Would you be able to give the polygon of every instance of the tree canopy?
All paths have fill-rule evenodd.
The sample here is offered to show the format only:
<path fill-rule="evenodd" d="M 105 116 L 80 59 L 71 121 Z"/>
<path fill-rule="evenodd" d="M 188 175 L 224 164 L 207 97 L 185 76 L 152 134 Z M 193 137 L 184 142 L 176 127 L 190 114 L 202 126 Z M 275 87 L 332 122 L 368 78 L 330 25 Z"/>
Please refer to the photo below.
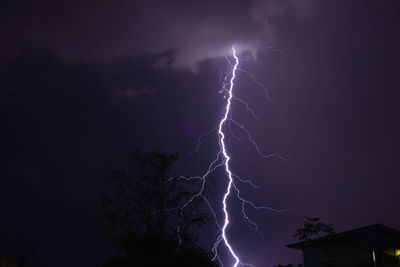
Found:
<path fill-rule="evenodd" d="M 309 217 L 305 217 L 304 226 L 303 228 L 298 228 L 294 234 L 291 236 L 296 237 L 298 237 L 300 241 L 301 240 L 309 240 L 313 238 L 314 237 L 320 237 L 323 235 L 331 234 L 335 233 L 334 229 L 332 224 L 327 224 L 320 221 L 320 218 L 316 217 L 313 218 Z"/>
<path fill-rule="evenodd" d="M 193 232 L 194 227 L 203 227 L 209 220 L 204 203 L 199 199 L 195 199 L 183 208 L 183 204 L 187 202 L 193 194 L 188 188 L 183 186 L 179 179 L 175 179 L 168 176 L 171 167 L 177 159 L 177 154 L 152 153 L 147 155 L 139 151 L 128 154 L 129 164 L 125 170 L 114 171 L 110 177 L 113 187 L 110 193 L 102 196 L 102 218 L 110 235 L 107 239 L 111 241 L 115 249 L 115 255 L 103 262 L 103 266 L 215 266 L 206 252 L 196 245 L 196 237 Z"/>

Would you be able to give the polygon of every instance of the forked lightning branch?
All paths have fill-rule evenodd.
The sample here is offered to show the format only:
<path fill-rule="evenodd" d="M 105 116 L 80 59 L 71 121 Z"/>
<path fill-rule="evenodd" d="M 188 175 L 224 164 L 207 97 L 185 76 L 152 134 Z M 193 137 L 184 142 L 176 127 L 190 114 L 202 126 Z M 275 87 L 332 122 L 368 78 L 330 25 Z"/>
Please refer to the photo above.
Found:
<path fill-rule="evenodd" d="M 211 212 L 218 228 L 217 237 L 212 248 L 212 251 L 214 255 L 213 260 L 218 261 L 221 266 L 224 266 L 223 260 L 220 254 L 221 249 L 226 248 L 233 261 L 233 267 L 244 266 L 255 266 L 241 260 L 240 253 L 230 241 L 228 231 L 232 218 L 228 204 L 228 199 L 235 198 L 241 202 L 241 210 L 242 218 L 248 223 L 262 236 L 261 232 L 258 229 L 258 225 L 250 219 L 246 212 L 246 208 L 253 208 L 259 210 L 264 210 L 277 212 L 281 212 L 284 210 L 278 210 L 270 207 L 262 206 L 258 206 L 251 201 L 243 197 L 238 186 L 237 182 L 249 184 L 257 189 L 257 186 L 250 180 L 244 179 L 237 175 L 231 170 L 230 161 L 233 156 L 229 154 L 229 150 L 226 141 L 227 136 L 238 138 L 232 131 L 231 124 L 243 133 L 249 143 L 258 155 L 264 158 L 277 157 L 285 161 L 286 159 L 277 154 L 264 154 L 252 137 L 250 132 L 245 126 L 234 120 L 231 113 L 234 100 L 242 105 L 256 118 L 255 113 L 245 101 L 239 98 L 235 97 L 234 93 L 236 76 L 239 70 L 246 74 L 257 84 L 266 90 L 265 86 L 258 82 L 252 74 L 239 68 L 239 58 L 234 47 L 231 48 L 233 61 L 229 60 L 230 69 L 224 78 L 221 92 L 226 100 L 223 115 L 217 126 L 210 132 L 201 136 L 197 148 L 201 145 L 201 138 L 214 132 L 217 131 L 219 148 L 213 160 L 208 166 L 207 170 L 202 176 L 184 177 L 180 177 L 180 179 L 190 180 L 195 179 L 201 181 L 200 189 L 180 208 L 184 208 L 197 198 L 204 200 Z M 207 180 L 211 173 L 222 167 L 226 176 L 226 184 L 224 193 L 221 197 L 220 207 L 222 207 L 223 213 L 223 222 L 220 224 L 217 214 L 211 204 L 205 195 L 205 188 Z M 270 99 L 266 91 L 266 96 L 269 101 Z"/>

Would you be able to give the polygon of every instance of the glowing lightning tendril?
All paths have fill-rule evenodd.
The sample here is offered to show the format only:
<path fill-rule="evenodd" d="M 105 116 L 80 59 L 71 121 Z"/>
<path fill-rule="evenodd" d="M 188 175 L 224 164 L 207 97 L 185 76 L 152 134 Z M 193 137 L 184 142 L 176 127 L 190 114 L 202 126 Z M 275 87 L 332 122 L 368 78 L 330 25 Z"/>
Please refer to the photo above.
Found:
<path fill-rule="evenodd" d="M 222 89 L 219 93 L 225 93 L 226 103 L 223 116 L 219 123 L 209 132 L 200 136 L 198 144 L 194 152 L 197 152 L 201 144 L 201 139 L 217 130 L 220 149 L 214 159 L 210 164 L 206 172 L 201 176 L 170 178 L 170 180 L 175 179 L 188 181 L 195 180 L 199 180 L 201 184 L 200 190 L 191 197 L 180 209 L 184 209 L 197 198 L 202 199 L 213 215 L 215 222 L 219 229 L 219 234 L 213 246 L 212 251 L 214 254 L 213 260 L 218 260 L 223 267 L 222 262 L 218 254 L 218 248 L 222 240 L 231 255 L 234 259 L 234 263 L 233 267 L 241 266 L 255 266 L 250 264 L 242 262 L 230 243 L 226 232 L 230 222 L 227 202 L 233 188 L 236 192 L 236 198 L 241 201 L 243 219 L 263 237 L 256 223 L 251 220 L 246 213 L 245 208 L 246 205 L 258 210 L 265 210 L 277 212 L 288 211 L 286 210 L 278 210 L 270 207 L 258 206 L 251 201 L 242 197 L 235 181 L 236 180 L 240 182 L 249 184 L 254 188 L 259 188 L 251 180 L 243 179 L 231 171 L 229 163 L 231 159 L 227 151 L 225 141 L 226 135 L 223 130 L 226 125 L 230 137 L 238 138 L 238 140 L 245 139 L 254 147 L 258 155 L 264 158 L 276 157 L 284 161 L 288 160 L 277 154 L 263 154 L 245 126 L 236 121 L 232 118 L 231 111 L 232 100 L 235 100 L 244 105 L 247 110 L 252 114 L 255 119 L 259 119 L 245 101 L 233 95 L 234 81 L 238 70 L 248 75 L 252 80 L 266 91 L 266 99 L 271 100 L 267 93 L 267 88 L 256 80 L 253 74 L 238 68 L 239 63 L 239 59 L 233 46 L 232 53 L 234 60 L 234 65 L 227 59 L 230 65 L 233 66 L 230 80 L 228 81 L 228 72 L 222 82 Z M 224 167 L 228 178 L 228 183 L 222 201 L 224 217 L 224 222 L 221 226 L 218 221 L 217 215 L 209 201 L 204 195 L 207 178 L 212 173 L 220 167 Z M 231 123 L 243 132 L 246 136 L 242 137 L 236 136 L 232 131 L 231 127 Z M 178 237 L 180 230 L 178 225 Z"/>
<path fill-rule="evenodd" d="M 226 201 L 230 193 L 233 181 L 232 173 L 229 167 L 229 163 L 230 159 L 229 155 L 227 153 L 225 145 L 225 136 L 222 129 L 227 119 L 230 112 L 232 96 L 232 91 L 233 89 L 236 72 L 239 62 L 235 49 L 232 47 L 233 52 L 233 56 L 235 60 L 235 63 L 233 67 L 231 81 L 230 79 L 229 96 L 227 102 L 223 119 L 219 123 L 218 133 L 220 140 L 220 144 L 222 149 L 222 153 L 224 158 L 225 169 L 228 175 L 229 182 L 228 183 L 227 189 L 224 195 L 223 200 L 223 209 L 225 216 L 225 220 L 222 229 L 222 237 L 226 246 L 227 246 L 231 254 L 235 259 L 234 267 L 238 265 L 240 261 L 229 242 L 226 235 L 226 230 L 229 224 L 229 214 L 228 214 Z"/>

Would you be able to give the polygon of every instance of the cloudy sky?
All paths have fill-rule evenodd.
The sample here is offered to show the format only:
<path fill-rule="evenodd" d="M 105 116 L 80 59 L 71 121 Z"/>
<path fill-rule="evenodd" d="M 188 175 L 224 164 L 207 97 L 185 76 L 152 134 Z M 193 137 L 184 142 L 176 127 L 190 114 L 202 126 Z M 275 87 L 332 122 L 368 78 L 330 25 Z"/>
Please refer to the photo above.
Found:
<path fill-rule="evenodd" d="M 237 74 L 235 94 L 248 103 L 260 119 L 254 119 L 239 101 L 233 102 L 232 115 L 250 130 L 254 139 L 265 153 L 277 153 L 290 160 L 286 163 L 276 158 L 262 159 L 246 140 L 229 140 L 233 169 L 242 176 L 250 178 L 262 188 L 254 190 L 241 183 L 244 196 L 258 204 L 292 211 L 284 213 L 262 212 L 248 209 L 264 236 L 263 240 L 244 223 L 237 209 L 238 203 L 232 200 L 232 215 L 235 220 L 230 229 L 233 244 L 243 259 L 258 266 L 302 262 L 301 253 L 284 246 L 297 241 L 290 236 L 302 224 L 304 216 L 317 216 L 342 231 L 379 222 L 400 230 L 399 195 L 399 131 L 398 127 L 399 49 L 398 25 L 399 3 L 395 1 L 296 0 L 112 1 L 6 1 L 0 3 L 0 120 L 0 164 L 2 171 L 0 186 L 1 212 L 0 233 L 3 240 L 22 240 L 31 243 L 44 266 L 92 266 L 105 250 L 98 239 L 102 234 L 102 226 L 94 218 L 99 212 L 99 197 L 109 186 L 105 178 L 112 170 L 124 166 L 124 154 L 137 148 L 147 151 L 177 152 L 181 155 L 173 175 L 192 175 L 204 171 L 216 149 L 216 134 L 205 137 L 199 150 L 200 160 L 196 169 L 197 157 L 188 155 L 196 146 L 200 135 L 211 130 L 222 116 L 225 100 L 221 91 L 220 75 L 227 71 L 232 45 L 237 47 L 241 69 L 250 72 L 266 87 L 273 102 L 265 100 L 265 91 L 243 72 Z M 203 245 L 211 247 L 214 233 L 211 228 L 204 233 Z M 219 172 L 214 178 L 221 186 L 227 178 Z M 213 203 L 220 210 L 217 194 Z"/>

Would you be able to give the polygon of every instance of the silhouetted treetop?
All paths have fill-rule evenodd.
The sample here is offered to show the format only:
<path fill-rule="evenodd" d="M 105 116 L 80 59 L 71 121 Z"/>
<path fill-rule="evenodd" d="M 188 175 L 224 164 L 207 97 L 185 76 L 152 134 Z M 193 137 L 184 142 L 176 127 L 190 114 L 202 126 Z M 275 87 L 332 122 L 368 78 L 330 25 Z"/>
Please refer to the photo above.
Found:
<path fill-rule="evenodd" d="M 204 226 L 209 220 L 204 203 L 199 199 L 195 199 L 183 208 L 181 207 L 194 195 L 179 179 L 168 176 L 172 165 L 177 159 L 177 155 L 158 153 L 144 154 L 138 150 L 128 154 L 129 163 L 125 170 L 114 171 L 109 178 L 112 182 L 113 186 L 111 193 L 102 196 L 102 218 L 110 235 L 108 239 L 113 243 L 117 252 L 115 256 L 104 262 L 104 266 L 141 266 L 157 266 L 159 260 L 163 261 L 163 266 L 209 266 L 213 266 L 209 256 L 200 248 L 195 245 L 196 237 L 193 233 L 193 228 Z M 190 264 L 184 260 L 192 257 L 203 265 L 196 265 Z"/>
<path fill-rule="evenodd" d="M 332 224 L 327 224 L 320 221 L 320 218 L 316 217 L 313 218 L 309 217 L 305 217 L 304 226 L 303 228 L 298 228 L 294 234 L 293 233 L 292 237 L 298 237 L 300 241 L 301 240 L 309 240 L 313 238 L 314 236 L 319 237 L 323 235 L 331 234 L 335 233 L 334 229 Z"/>

